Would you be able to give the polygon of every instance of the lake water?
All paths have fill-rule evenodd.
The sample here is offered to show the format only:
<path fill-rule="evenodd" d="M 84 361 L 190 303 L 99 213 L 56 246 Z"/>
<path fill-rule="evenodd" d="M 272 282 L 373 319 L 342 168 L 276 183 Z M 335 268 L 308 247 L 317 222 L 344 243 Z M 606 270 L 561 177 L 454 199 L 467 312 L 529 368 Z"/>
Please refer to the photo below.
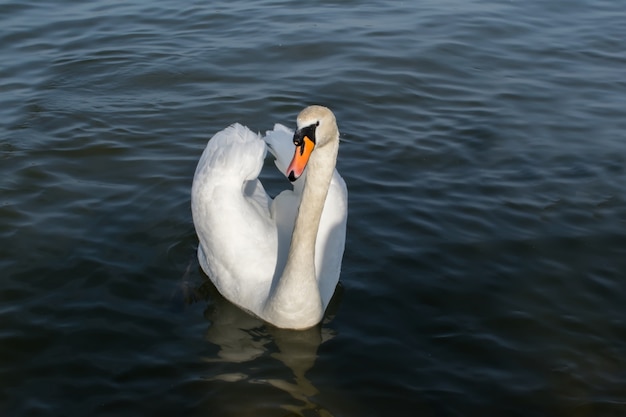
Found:
<path fill-rule="evenodd" d="M 0 416 L 626 416 L 626 8 L 623 1 L 317 1 L 57 1 L 7 1 L 0 8 Z M 279 122 L 293 127 L 298 110 L 316 102 L 334 109 L 342 136 L 338 166 L 349 187 L 349 224 L 340 285 L 323 325 L 304 332 L 279 331 L 243 313 L 220 297 L 199 268 L 195 255 L 197 241 L 190 213 L 190 189 L 195 166 L 209 137 L 235 121 L 261 132 Z M 269 159 L 263 177 L 274 194 L 288 185 Z"/>

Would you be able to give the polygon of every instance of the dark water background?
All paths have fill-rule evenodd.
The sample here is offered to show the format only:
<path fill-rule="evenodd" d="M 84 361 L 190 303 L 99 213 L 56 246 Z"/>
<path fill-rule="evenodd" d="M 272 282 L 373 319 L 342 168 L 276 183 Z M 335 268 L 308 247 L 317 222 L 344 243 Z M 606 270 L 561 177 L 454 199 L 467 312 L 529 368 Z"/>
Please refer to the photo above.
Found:
<path fill-rule="evenodd" d="M 622 1 L 310 1 L 28 1 L 0 3 L 0 416 L 626 416 L 626 4 Z M 343 135 L 338 166 L 350 189 L 348 237 L 340 288 L 324 325 L 305 332 L 277 331 L 239 311 L 216 294 L 195 261 L 196 238 L 189 207 L 191 181 L 198 158 L 211 135 L 237 120 L 260 132 L 279 122 L 292 126 L 298 110 L 315 102 L 334 109 Z M 269 161 L 264 177 L 274 192 L 288 185 Z"/>

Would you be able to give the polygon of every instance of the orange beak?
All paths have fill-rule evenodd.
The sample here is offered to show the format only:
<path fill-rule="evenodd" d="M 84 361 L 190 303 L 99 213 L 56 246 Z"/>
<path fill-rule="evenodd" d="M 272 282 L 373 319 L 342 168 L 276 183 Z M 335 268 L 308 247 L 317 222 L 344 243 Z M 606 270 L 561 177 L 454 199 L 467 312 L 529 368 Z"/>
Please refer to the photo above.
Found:
<path fill-rule="evenodd" d="M 296 142 L 296 147 L 293 159 L 287 169 L 287 173 L 288 179 L 292 182 L 296 181 L 303 173 L 309 160 L 311 154 L 315 146 L 315 142 L 305 135 L 302 139 Z"/>

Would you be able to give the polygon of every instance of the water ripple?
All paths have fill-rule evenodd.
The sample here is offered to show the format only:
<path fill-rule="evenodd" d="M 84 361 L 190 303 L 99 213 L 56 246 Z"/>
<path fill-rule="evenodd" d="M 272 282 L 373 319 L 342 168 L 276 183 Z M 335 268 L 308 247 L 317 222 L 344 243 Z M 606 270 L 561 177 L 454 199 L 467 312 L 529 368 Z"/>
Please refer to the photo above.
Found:
<path fill-rule="evenodd" d="M 0 282 L 0 413 L 7 415 L 50 414 L 102 415 L 221 414 L 278 415 L 443 415 L 617 415 L 623 408 L 625 322 L 623 272 L 626 268 L 626 157 L 623 149 L 626 126 L 622 11 L 616 2 L 531 3 L 442 2 L 409 3 L 265 0 L 255 4 L 227 2 L 183 4 L 161 0 L 154 2 L 9 2 L 1 6 L 2 76 L 0 80 L 0 237 L 0 263 L 4 278 Z M 341 142 L 338 166 L 349 186 L 350 213 L 341 284 L 324 325 L 306 333 L 284 333 L 264 325 L 223 300 L 203 277 L 195 260 L 196 240 L 189 208 L 189 189 L 197 160 L 210 135 L 237 120 L 260 132 L 278 122 L 293 126 L 295 115 L 305 104 L 318 102 L 334 108 L 340 124 Z M 263 177 L 274 193 L 287 184 L 269 161 Z"/>

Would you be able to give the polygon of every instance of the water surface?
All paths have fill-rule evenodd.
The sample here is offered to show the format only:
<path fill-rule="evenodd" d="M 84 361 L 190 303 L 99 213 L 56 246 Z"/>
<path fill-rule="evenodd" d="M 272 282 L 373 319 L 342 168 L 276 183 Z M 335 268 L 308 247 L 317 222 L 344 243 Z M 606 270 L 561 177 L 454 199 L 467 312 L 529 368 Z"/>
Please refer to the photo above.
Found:
<path fill-rule="evenodd" d="M 546 2 L 430 1 L 423 2 L 339 1 L 178 2 L 159 0 L 148 2 L 12 1 L 0 5 L 0 238 L 0 414 L 10 416 L 68 415 L 435 416 L 617 416 L 626 413 L 626 283 L 626 95 L 625 10 L 621 2 L 599 1 Z M 262 132 L 277 122 L 293 126 L 297 112 L 312 102 L 327 105 L 336 112 L 342 136 L 338 166 L 350 189 L 349 223 L 341 282 L 324 324 L 305 332 L 278 331 L 243 313 L 220 297 L 200 270 L 195 257 L 197 243 L 189 206 L 191 181 L 197 161 L 210 135 L 236 121 Z M 289 185 L 269 160 L 263 178 L 274 193 Z"/>

